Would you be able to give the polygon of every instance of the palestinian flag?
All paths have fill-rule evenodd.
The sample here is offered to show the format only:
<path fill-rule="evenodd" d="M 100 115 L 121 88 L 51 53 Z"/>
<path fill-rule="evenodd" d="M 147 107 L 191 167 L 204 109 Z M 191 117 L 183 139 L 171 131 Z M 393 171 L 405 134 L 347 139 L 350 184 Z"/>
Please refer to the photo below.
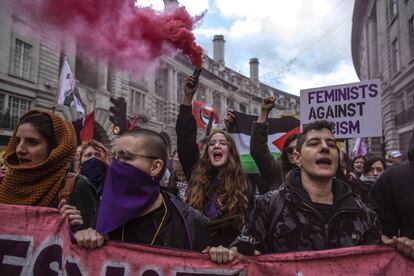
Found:
<path fill-rule="evenodd" d="M 258 117 L 237 112 L 234 112 L 235 116 L 234 122 L 229 130 L 229 132 L 235 142 L 240 155 L 242 165 L 248 174 L 254 174 L 259 172 L 254 161 L 250 155 L 250 140 L 253 122 L 257 121 Z M 269 123 L 268 142 L 268 148 L 276 160 L 280 157 L 285 141 L 291 134 L 300 133 L 300 122 L 298 119 L 291 117 L 284 117 L 280 118 L 270 118 L 266 121 Z"/>

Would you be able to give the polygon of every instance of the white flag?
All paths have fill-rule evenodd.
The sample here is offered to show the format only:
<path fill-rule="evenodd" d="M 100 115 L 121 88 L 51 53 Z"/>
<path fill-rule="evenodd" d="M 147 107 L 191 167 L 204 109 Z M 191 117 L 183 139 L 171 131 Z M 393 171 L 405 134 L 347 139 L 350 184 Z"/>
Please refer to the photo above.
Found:
<path fill-rule="evenodd" d="M 76 82 L 68 63 L 67 60 L 65 60 L 61 73 L 59 80 L 58 91 L 58 104 L 63 105 L 70 106 L 83 115 L 86 114 L 82 104 L 79 93 L 76 86 Z"/>

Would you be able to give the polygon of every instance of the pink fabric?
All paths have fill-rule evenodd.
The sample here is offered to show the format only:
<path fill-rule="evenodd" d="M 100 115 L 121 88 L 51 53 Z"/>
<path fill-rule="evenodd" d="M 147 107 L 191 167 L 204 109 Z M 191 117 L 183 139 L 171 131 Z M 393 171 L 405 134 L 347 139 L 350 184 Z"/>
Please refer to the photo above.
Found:
<path fill-rule="evenodd" d="M 68 223 L 59 225 L 59 214 L 56 209 L 25 206 L 0 205 L 0 275 L 51 275 L 53 271 L 62 271 L 69 275 L 187 275 L 304 275 L 414 275 L 414 262 L 403 257 L 392 248 L 381 246 L 367 246 L 324 251 L 265 255 L 250 258 L 249 263 L 241 263 L 236 261 L 228 265 L 216 265 L 210 262 L 206 254 L 121 243 L 107 242 L 102 248 L 95 250 L 84 250 L 70 242 Z"/>

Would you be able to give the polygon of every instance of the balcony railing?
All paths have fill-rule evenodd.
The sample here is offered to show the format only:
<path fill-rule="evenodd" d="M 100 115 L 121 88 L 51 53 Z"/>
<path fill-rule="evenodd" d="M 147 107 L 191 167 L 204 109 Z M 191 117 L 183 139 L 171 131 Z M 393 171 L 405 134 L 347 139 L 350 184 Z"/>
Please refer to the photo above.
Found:
<path fill-rule="evenodd" d="M 409 108 L 399 113 L 395 116 L 395 120 L 396 124 L 397 127 L 402 126 L 406 124 L 414 122 L 414 105 Z"/>

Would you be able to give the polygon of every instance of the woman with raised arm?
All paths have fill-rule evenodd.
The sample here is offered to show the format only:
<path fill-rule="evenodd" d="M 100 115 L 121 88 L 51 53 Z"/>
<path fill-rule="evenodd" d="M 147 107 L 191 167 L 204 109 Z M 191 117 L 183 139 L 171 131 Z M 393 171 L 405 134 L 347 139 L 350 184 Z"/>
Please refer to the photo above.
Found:
<path fill-rule="evenodd" d="M 197 131 L 196 123 L 192 113 L 191 103 L 199 82 L 193 77 L 189 77 L 184 89 L 184 98 L 180 108 L 176 126 L 178 155 L 183 169 L 189 183 L 186 200 L 192 207 L 199 210 L 211 220 L 210 233 L 211 245 L 219 245 L 228 246 L 239 234 L 243 225 L 247 220 L 253 195 L 251 187 L 240 163 L 239 155 L 233 139 L 224 130 L 216 130 L 209 136 L 200 156 L 199 149 L 196 141 Z"/>

